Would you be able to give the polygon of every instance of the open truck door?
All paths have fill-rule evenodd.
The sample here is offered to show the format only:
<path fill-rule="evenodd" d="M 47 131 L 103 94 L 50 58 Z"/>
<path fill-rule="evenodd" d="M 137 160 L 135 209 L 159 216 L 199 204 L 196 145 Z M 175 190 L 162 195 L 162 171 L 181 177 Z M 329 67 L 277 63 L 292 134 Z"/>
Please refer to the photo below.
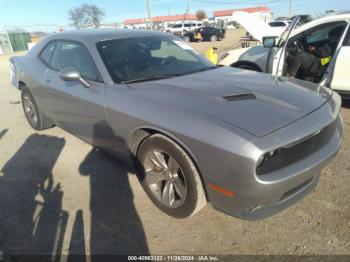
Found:
<path fill-rule="evenodd" d="M 296 16 L 287 28 L 283 33 L 280 38 L 272 37 L 263 37 L 263 43 L 265 48 L 270 48 L 269 56 L 267 60 L 267 72 L 273 75 L 278 76 L 283 76 L 283 71 L 285 60 L 285 55 L 289 37 L 292 31 L 297 26 L 299 22 L 300 16 Z"/>
<path fill-rule="evenodd" d="M 349 74 L 350 62 L 350 23 L 349 21 L 347 27 L 340 41 L 336 52 L 332 61 L 328 72 L 326 72 L 324 81 L 326 86 L 331 88 L 340 93 L 345 97 L 350 98 L 350 78 Z"/>

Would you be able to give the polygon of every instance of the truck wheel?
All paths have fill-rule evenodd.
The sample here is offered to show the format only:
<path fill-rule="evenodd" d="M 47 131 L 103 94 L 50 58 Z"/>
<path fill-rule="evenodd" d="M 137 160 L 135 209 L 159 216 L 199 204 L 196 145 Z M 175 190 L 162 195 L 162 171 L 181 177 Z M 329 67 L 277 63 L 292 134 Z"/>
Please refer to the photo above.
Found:
<path fill-rule="evenodd" d="M 139 163 L 139 168 L 138 176 L 141 184 L 145 191 L 152 201 L 160 210 L 169 215 L 176 218 L 185 218 L 193 215 L 203 208 L 207 203 L 200 176 L 195 166 L 190 158 L 184 150 L 177 144 L 170 139 L 160 134 L 155 134 L 145 139 L 140 146 L 137 155 Z"/>
<path fill-rule="evenodd" d="M 54 126 L 53 122 L 48 119 L 40 110 L 37 105 L 34 98 L 26 86 L 22 86 L 21 89 L 21 95 L 22 105 L 26 119 L 33 129 L 38 130 L 44 130 L 50 128 Z"/>

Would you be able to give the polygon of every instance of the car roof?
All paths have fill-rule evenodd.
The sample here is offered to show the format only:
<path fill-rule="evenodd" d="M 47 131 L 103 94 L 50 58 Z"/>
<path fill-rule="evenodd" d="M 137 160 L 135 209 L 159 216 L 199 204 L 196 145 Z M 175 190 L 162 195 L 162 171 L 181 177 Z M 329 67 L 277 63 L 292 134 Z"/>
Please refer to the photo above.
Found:
<path fill-rule="evenodd" d="M 314 27 L 324 23 L 330 22 L 343 21 L 349 21 L 350 19 L 350 13 L 345 13 L 347 14 L 337 14 L 325 16 L 311 21 L 302 25 L 294 30 L 293 31 L 291 35 L 292 36 L 297 34 L 305 30 L 307 30 Z"/>
<path fill-rule="evenodd" d="M 170 35 L 161 32 L 149 30 L 127 29 L 83 29 L 79 30 L 76 30 L 64 32 L 57 33 L 50 36 L 51 40 L 56 39 L 62 39 L 81 40 L 97 42 L 107 40 L 127 38 L 136 37 L 159 36 Z"/>

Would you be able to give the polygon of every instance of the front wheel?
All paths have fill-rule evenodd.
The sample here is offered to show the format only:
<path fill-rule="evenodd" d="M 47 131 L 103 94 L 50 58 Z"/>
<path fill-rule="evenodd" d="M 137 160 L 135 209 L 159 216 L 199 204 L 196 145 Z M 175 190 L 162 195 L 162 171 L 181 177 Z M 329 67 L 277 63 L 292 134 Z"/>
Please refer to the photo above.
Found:
<path fill-rule="evenodd" d="M 44 130 L 53 127 L 54 125 L 40 110 L 33 96 L 30 92 L 26 86 L 22 86 L 21 89 L 21 97 L 23 110 L 26 118 L 31 127 L 36 130 Z"/>
<path fill-rule="evenodd" d="M 216 35 L 212 35 L 210 38 L 211 43 L 212 42 L 216 42 L 218 39 Z"/>
<path fill-rule="evenodd" d="M 156 134 L 149 137 L 141 144 L 137 154 L 137 158 L 142 166 L 142 171 L 139 170 L 139 178 L 142 186 L 153 203 L 161 210 L 172 217 L 181 218 L 192 216 L 206 205 L 206 199 L 201 180 L 198 172 L 192 161 L 185 151 L 178 145 L 170 139 L 160 134 Z"/>

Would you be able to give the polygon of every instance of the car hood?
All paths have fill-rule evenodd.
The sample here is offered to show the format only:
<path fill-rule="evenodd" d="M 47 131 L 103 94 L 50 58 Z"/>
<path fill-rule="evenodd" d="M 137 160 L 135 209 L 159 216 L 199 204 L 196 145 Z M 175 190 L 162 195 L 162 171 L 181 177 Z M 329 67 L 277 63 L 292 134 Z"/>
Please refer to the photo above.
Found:
<path fill-rule="evenodd" d="M 232 15 L 232 19 L 240 24 L 256 39 L 261 42 L 263 41 L 263 37 L 268 36 L 275 36 L 277 37 L 281 35 L 285 29 L 286 28 L 272 27 L 268 24 L 260 20 L 253 15 L 249 13 L 242 11 L 235 11 Z"/>
<path fill-rule="evenodd" d="M 130 89 L 135 90 L 137 94 L 168 107 L 173 107 L 187 112 L 210 116 L 235 126 L 257 137 L 261 137 L 290 124 L 309 114 L 326 103 L 333 91 L 311 83 L 299 80 L 288 81 L 285 77 L 277 79 L 271 75 L 227 67 L 223 67 L 208 71 L 172 78 L 148 82 L 129 84 Z"/>

